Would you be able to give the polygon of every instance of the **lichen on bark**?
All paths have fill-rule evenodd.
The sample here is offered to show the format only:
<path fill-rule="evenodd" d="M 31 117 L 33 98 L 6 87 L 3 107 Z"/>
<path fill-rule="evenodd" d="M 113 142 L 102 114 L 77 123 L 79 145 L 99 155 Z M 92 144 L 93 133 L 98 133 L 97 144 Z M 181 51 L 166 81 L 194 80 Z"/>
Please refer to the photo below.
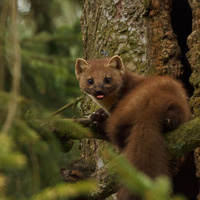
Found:
<path fill-rule="evenodd" d="M 83 41 L 85 50 L 84 57 L 88 59 L 89 58 L 93 58 L 104 57 L 101 53 L 102 50 L 108 52 L 108 56 L 119 55 L 122 57 L 128 68 L 139 71 L 146 69 L 146 61 L 145 32 L 146 28 L 145 26 L 145 22 L 143 18 L 144 11 L 143 4 L 138 0 L 134 1 L 134 4 L 131 0 L 121 1 L 123 0 L 115 1 L 111 1 L 105 0 L 101 1 L 89 0 L 91 1 L 86 0 L 83 7 L 82 27 L 83 35 Z"/>

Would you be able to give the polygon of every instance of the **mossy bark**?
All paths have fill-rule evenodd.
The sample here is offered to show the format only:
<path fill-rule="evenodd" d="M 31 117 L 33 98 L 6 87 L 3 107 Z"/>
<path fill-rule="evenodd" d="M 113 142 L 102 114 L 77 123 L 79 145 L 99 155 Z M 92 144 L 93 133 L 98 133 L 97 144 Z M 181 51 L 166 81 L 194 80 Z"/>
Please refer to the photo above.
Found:
<path fill-rule="evenodd" d="M 115 0 L 111 1 L 107 0 L 98 1 L 92 0 L 85 0 L 83 7 L 83 14 L 81 23 L 82 27 L 83 36 L 84 52 L 84 56 L 86 59 L 104 57 L 105 53 L 102 52 L 108 52 L 108 56 L 119 55 L 123 58 L 123 61 L 127 64 L 129 68 L 133 70 L 142 71 L 146 69 L 146 23 L 143 17 L 145 11 L 143 3 L 139 0 L 135 0 L 134 2 L 130 0 Z"/>
<path fill-rule="evenodd" d="M 189 2 L 192 10 L 193 20 L 192 32 L 188 38 L 187 44 L 188 42 L 189 51 L 187 54 L 187 56 L 188 60 L 193 72 L 192 73 L 190 79 L 190 83 L 194 86 L 195 92 L 194 90 L 194 95 L 191 97 L 190 102 L 193 112 L 195 116 L 200 116 L 200 3 L 199 1 L 191 0 Z"/>
<path fill-rule="evenodd" d="M 168 74 L 178 79 L 183 71 L 183 67 L 180 61 L 180 49 L 175 35 L 172 28 L 171 21 L 171 13 L 173 0 L 167 0 L 163 1 L 157 0 L 153 0 L 150 5 L 151 9 L 147 17 L 146 16 L 147 22 L 147 41 L 148 41 L 147 45 L 148 65 L 149 73 L 152 74 L 160 74 L 158 75 Z"/>
<path fill-rule="evenodd" d="M 188 42 L 189 52 L 187 53 L 187 57 L 190 65 L 192 69 L 192 73 L 190 78 L 190 82 L 194 87 L 194 93 L 190 100 L 190 103 L 195 117 L 200 116 L 200 2 L 195 0 L 190 0 L 189 3 L 192 10 L 193 20 L 192 28 L 192 32 L 188 38 L 187 44 Z M 196 173 L 197 176 L 200 180 L 200 148 L 195 149 L 195 153 Z M 197 198 L 199 200 L 200 200 L 200 192 Z"/>

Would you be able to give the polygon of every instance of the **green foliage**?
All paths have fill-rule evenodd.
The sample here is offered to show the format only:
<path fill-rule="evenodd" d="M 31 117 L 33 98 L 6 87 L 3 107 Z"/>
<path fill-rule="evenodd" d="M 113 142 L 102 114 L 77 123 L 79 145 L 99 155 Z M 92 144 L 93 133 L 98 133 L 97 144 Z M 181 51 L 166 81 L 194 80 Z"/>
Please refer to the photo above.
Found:
<path fill-rule="evenodd" d="M 142 197 L 142 199 L 147 200 L 168 200 L 169 198 L 172 186 L 170 180 L 166 177 L 159 177 L 154 180 L 151 179 L 147 176 L 141 172 L 135 169 L 126 159 L 121 156 L 117 156 L 117 154 L 111 151 L 110 151 L 106 153 L 108 156 L 108 160 L 112 159 L 111 166 L 111 170 L 115 169 L 117 173 L 119 181 L 124 185 L 128 188 L 127 189 L 136 193 Z M 183 200 L 186 198 L 175 196 L 170 199 L 177 200 Z"/>
<path fill-rule="evenodd" d="M 26 166 L 26 158 L 23 154 L 16 150 L 14 141 L 8 136 L 4 134 L 0 133 L 0 199 L 2 199 L 6 200 L 8 196 L 6 195 L 8 184 L 10 181 L 9 177 L 7 176 L 7 172 L 13 173 L 14 171 L 18 171 Z"/>
<path fill-rule="evenodd" d="M 87 194 L 94 189 L 94 183 L 85 182 L 77 184 L 67 184 L 62 182 L 59 171 L 63 166 L 67 166 L 70 161 L 68 155 L 63 153 L 61 150 L 61 144 L 56 135 L 51 132 L 48 125 L 50 121 L 55 121 L 55 126 L 62 126 L 62 119 L 60 124 L 59 122 L 59 118 L 53 119 L 52 115 L 35 108 L 30 102 L 25 101 L 24 98 L 19 98 L 19 115 L 14 121 L 11 130 L 8 135 L 0 132 L 0 199 L 68 199 L 72 197 L 83 196 Z M 0 92 L 0 113 L 5 112 L 7 105 L 5 100 L 9 98 L 9 93 Z M 77 133 L 77 128 L 72 122 L 72 126 L 68 121 L 68 126 L 70 127 L 70 131 Z M 3 117 L 0 121 L 0 126 L 3 125 Z M 26 109 L 32 107 L 31 111 Z"/>
<path fill-rule="evenodd" d="M 37 104 L 39 108 L 53 111 L 64 105 L 81 94 L 79 89 L 78 82 L 75 77 L 74 68 L 76 57 L 82 57 L 82 44 L 80 22 L 79 16 L 80 10 L 80 3 L 67 0 L 68 1 L 53 0 L 49 1 L 29 0 L 19 0 L 19 12 L 20 16 L 18 20 L 19 33 L 21 52 L 21 63 L 22 67 L 21 76 L 21 95 Z M 12 44 L 10 41 L 9 13 L 8 15 L 3 16 L 9 20 L 3 19 L 9 23 L 5 25 L 5 31 L 1 35 L 2 44 L 0 48 L 0 57 L 4 59 L 3 73 L 4 77 L 4 91 L 10 91 L 12 79 Z M 7 1 L 3 1 L 0 11 L 8 12 L 6 10 L 9 5 Z M 68 13 L 73 11 L 73 19 L 65 19 L 66 9 Z M 63 113 L 69 117 L 71 117 L 75 114 L 68 110 Z M 70 21 L 70 23 L 62 23 L 66 21 Z"/>
<path fill-rule="evenodd" d="M 52 34 L 46 33 L 42 33 L 30 39 L 26 40 L 27 39 L 22 40 L 22 70 L 21 87 L 22 95 L 26 97 L 35 101 L 38 105 L 38 106 L 53 110 L 58 108 L 70 101 L 77 96 L 80 95 L 80 90 L 76 79 L 74 73 L 74 67 L 75 59 L 81 55 L 81 38 L 80 31 L 76 35 L 76 26 L 72 27 L 73 28 L 62 27 L 58 29 Z"/>
<path fill-rule="evenodd" d="M 4 134 L 0 133 L 0 169 L 3 170 L 18 169 L 22 167 L 26 164 L 26 157 L 19 152 L 17 151 L 13 152 L 14 148 L 14 142 L 11 138 Z"/>
<path fill-rule="evenodd" d="M 86 138 L 90 138 L 95 135 L 91 130 L 90 128 L 87 128 L 76 122 L 71 121 L 73 120 L 61 119 L 57 119 L 59 120 L 54 120 L 51 122 L 51 126 L 52 126 L 54 130 L 59 130 L 58 134 L 57 134 L 59 138 L 61 138 L 65 137 L 65 139 L 81 139 L 85 137 Z"/>
<path fill-rule="evenodd" d="M 84 181 L 86 182 L 80 182 L 73 184 L 67 184 L 69 185 L 64 184 L 60 184 L 53 188 L 49 188 L 45 189 L 42 193 L 37 196 L 32 198 L 32 200 L 47 200 L 63 199 L 67 200 L 75 197 L 81 196 L 85 196 L 90 193 L 90 191 L 94 190 L 95 188 L 95 184 L 92 182 L 88 182 Z"/>

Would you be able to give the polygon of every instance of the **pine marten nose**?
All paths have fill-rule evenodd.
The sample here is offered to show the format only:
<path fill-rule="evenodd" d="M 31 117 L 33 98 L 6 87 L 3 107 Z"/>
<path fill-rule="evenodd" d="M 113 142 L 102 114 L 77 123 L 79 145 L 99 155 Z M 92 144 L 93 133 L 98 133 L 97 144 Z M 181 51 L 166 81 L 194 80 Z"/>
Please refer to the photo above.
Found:
<path fill-rule="evenodd" d="M 95 93 L 95 97 L 98 99 L 103 99 L 104 98 L 104 94 L 102 90 L 97 90 Z"/>

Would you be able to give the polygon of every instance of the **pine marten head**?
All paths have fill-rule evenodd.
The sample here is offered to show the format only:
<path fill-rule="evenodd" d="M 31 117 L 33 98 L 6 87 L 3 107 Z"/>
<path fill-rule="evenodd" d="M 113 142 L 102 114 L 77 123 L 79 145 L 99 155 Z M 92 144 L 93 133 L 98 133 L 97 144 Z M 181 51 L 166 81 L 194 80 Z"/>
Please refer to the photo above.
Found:
<path fill-rule="evenodd" d="M 78 58 L 76 62 L 75 73 L 76 71 L 76 76 L 79 82 L 80 88 L 85 92 L 94 97 L 98 100 L 101 100 L 105 98 L 114 92 L 121 87 L 123 81 L 122 80 L 125 72 L 125 68 L 121 59 L 119 56 L 114 56 L 111 58 L 104 58 L 100 59 L 88 60 L 87 61 L 81 58 Z"/>

